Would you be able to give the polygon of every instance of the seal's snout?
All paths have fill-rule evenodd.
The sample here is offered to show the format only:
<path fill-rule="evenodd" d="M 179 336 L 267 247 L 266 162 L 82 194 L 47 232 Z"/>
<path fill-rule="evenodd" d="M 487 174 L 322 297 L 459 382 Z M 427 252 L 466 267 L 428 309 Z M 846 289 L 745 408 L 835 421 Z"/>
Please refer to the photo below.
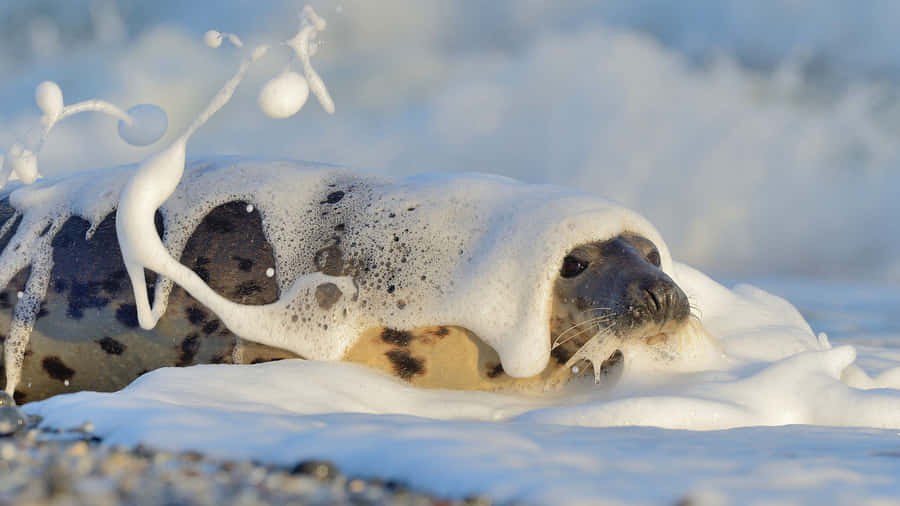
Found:
<path fill-rule="evenodd" d="M 632 327 L 637 326 L 650 322 L 663 325 L 671 321 L 681 321 L 689 316 L 690 308 L 687 297 L 681 289 L 667 276 L 658 274 L 631 281 L 628 291 L 629 297 L 627 305 Z"/>

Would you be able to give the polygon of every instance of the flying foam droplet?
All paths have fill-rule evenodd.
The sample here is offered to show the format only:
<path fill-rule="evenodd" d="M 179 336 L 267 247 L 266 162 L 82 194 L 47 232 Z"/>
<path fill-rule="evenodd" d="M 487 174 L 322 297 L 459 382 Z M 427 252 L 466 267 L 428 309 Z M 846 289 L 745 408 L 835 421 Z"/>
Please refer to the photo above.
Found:
<path fill-rule="evenodd" d="M 166 132 L 168 124 L 167 116 L 164 110 L 154 104 L 139 104 L 130 108 L 127 113 L 133 120 L 131 126 L 122 120 L 118 121 L 118 131 L 121 138 L 129 144 L 136 146 L 144 146 L 152 144 L 159 140 Z"/>
<path fill-rule="evenodd" d="M 248 213 L 252 213 L 254 209 L 254 207 L 252 204 L 248 204 L 246 207 L 246 212 Z"/>
<path fill-rule="evenodd" d="M 35 90 L 35 99 L 36 103 L 43 113 L 45 117 L 49 118 L 51 121 L 56 119 L 62 111 L 64 107 L 63 95 L 61 89 L 55 82 L 49 81 L 44 81 L 37 86 Z"/>
<path fill-rule="evenodd" d="M 305 103 L 309 94 L 309 87 L 305 78 L 296 72 L 287 71 L 272 79 L 263 86 L 258 99 L 260 108 L 267 116 L 280 119 L 290 117 L 300 110 Z"/>
<path fill-rule="evenodd" d="M 269 277 L 273 277 L 275 272 L 274 269 L 274 268 L 269 267 L 266 271 L 266 276 Z"/>
<path fill-rule="evenodd" d="M 32 184 L 38 177 L 37 161 L 36 156 L 32 151 L 25 148 L 19 144 L 14 144 L 11 148 L 7 155 L 7 159 L 12 169 L 21 181 L 26 184 Z"/>
<path fill-rule="evenodd" d="M 215 30 L 210 30 L 205 33 L 203 38 L 204 42 L 208 47 L 213 48 L 218 48 L 222 44 L 223 38 L 221 33 Z"/>

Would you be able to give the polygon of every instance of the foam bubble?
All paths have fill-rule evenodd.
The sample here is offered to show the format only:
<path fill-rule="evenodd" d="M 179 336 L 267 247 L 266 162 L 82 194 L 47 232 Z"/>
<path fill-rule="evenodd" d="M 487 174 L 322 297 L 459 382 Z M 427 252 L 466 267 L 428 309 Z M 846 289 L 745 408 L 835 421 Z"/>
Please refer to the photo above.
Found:
<path fill-rule="evenodd" d="M 287 118 L 298 112 L 306 102 L 309 92 L 309 87 L 305 78 L 296 72 L 285 72 L 267 82 L 261 90 L 258 99 L 260 109 L 268 116 L 272 118 Z"/>
<path fill-rule="evenodd" d="M 203 38 L 204 42 L 208 47 L 213 48 L 218 48 L 221 44 L 223 40 L 221 33 L 215 30 L 210 30 L 205 33 Z"/>
<path fill-rule="evenodd" d="M 60 115 L 64 107 L 63 95 L 61 89 L 55 82 L 49 81 L 45 81 L 38 85 L 35 91 L 35 100 L 38 106 L 46 117 L 54 119 Z"/>
<path fill-rule="evenodd" d="M 126 142 L 135 146 L 145 146 L 157 142 L 166 132 L 168 125 L 168 119 L 164 110 L 158 106 L 151 104 L 139 104 L 128 109 L 127 114 L 132 120 L 131 125 L 122 120 L 118 121 L 118 134 Z"/>

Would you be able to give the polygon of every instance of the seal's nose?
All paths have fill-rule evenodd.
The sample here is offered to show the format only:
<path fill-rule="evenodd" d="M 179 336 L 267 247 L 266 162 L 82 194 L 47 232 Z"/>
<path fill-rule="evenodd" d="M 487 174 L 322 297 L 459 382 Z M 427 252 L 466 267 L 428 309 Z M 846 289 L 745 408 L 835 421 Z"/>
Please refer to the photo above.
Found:
<path fill-rule="evenodd" d="M 667 276 L 655 276 L 633 281 L 628 291 L 631 299 L 630 311 L 634 326 L 651 321 L 659 324 L 663 324 L 669 321 L 679 321 L 685 319 L 690 314 L 690 308 L 687 297 L 681 289 Z"/>

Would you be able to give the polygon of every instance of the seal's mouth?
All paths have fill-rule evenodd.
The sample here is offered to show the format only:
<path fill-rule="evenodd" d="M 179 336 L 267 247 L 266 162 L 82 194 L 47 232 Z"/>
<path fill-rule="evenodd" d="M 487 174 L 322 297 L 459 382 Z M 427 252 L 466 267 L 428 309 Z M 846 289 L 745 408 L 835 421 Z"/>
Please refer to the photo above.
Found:
<path fill-rule="evenodd" d="M 668 342 L 669 337 L 667 333 L 663 332 L 659 332 L 659 333 L 651 335 L 646 336 L 641 338 L 646 344 L 651 346 L 664 344 Z"/>
<path fill-rule="evenodd" d="M 627 348 L 626 340 L 616 338 L 608 335 L 604 336 L 598 335 L 593 339 L 589 340 L 573 357 L 568 364 L 571 378 L 592 377 L 596 384 L 614 385 L 621 376 L 624 368 L 625 360 L 623 348 Z M 658 331 L 629 339 L 632 343 L 639 342 L 649 347 L 659 347 L 663 348 L 670 344 L 671 328 L 664 331 Z"/>

